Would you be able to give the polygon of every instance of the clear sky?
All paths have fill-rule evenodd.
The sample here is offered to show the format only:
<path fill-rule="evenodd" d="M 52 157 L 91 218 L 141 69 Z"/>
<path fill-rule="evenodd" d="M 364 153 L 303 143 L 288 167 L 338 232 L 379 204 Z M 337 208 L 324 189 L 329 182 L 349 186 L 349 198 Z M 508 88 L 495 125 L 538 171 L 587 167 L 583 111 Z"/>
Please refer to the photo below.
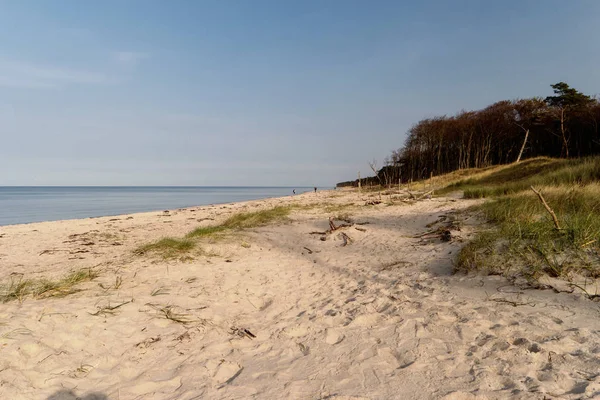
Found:
<path fill-rule="evenodd" d="M 425 117 L 483 107 L 497 100 L 551 94 L 550 84 L 563 81 L 588 94 L 600 94 L 600 0 L 436 1 L 264 0 L 166 1 L 0 0 L 0 185 L 243 185 L 328 186 L 369 173 L 368 160 L 380 160 L 402 145 L 410 125 Z"/>

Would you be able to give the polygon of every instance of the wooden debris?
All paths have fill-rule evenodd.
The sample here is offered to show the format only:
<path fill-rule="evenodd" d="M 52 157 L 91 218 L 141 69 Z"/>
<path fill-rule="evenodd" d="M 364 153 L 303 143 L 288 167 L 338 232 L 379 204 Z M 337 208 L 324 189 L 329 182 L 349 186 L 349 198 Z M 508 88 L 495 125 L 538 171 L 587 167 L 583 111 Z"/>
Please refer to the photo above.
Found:
<path fill-rule="evenodd" d="M 536 190 L 533 186 L 530 186 L 531 190 L 536 194 L 542 203 L 545 208 L 551 216 L 553 220 L 555 227 L 557 230 L 561 230 L 556 214 L 554 212 L 549 206 L 543 197 L 541 192 Z"/>
<path fill-rule="evenodd" d="M 335 231 L 337 228 L 334 223 L 333 218 L 334 217 L 330 217 L 329 219 L 329 223 L 330 229 L 331 231 Z"/>
<path fill-rule="evenodd" d="M 352 242 L 352 240 L 346 233 L 342 232 L 341 231 L 340 235 L 343 241 L 342 247 L 343 247 Z"/>
<path fill-rule="evenodd" d="M 256 338 L 256 336 L 246 328 L 231 327 L 230 330 L 230 334 L 239 336 L 243 338 L 246 337 L 252 339 Z"/>

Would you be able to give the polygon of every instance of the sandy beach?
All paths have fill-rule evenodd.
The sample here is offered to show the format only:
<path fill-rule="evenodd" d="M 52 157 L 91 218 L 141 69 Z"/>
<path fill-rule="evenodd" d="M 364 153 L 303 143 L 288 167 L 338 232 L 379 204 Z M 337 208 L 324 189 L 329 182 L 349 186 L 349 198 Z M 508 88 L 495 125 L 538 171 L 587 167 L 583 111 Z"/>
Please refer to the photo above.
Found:
<path fill-rule="evenodd" d="M 28 296 L 0 304 L 0 399 L 9 399 L 339 399 L 600 399 L 600 304 L 575 293 L 556 293 L 551 290 L 529 290 L 511 284 L 501 276 L 452 275 L 455 254 L 484 223 L 466 209 L 476 201 L 453 197 L 404 202 L 389 195 L 380 199 L 375 193 L 339 190 L 255 201 L 127 215 L 0 227 L 0 282 L 5 285 L 23 279 L 59 279 L 73 270 L 92 269 L 97 278 L 78 284 L 73 293 L 63 296 Z M 166 259 L 152 253 L 136 254 L 138 247 L 165 237 L 182 237 L 196 227 L 216 225 L 234 214 L 293 205 L 288 221 L 229 233 L 218 238 L 199 238 L 198 249 L 180 257 Z M 447 237 L 429 233 L 450 221 L 461 222 Z M 330 216 L 336 230 L 330 231 Z"/>

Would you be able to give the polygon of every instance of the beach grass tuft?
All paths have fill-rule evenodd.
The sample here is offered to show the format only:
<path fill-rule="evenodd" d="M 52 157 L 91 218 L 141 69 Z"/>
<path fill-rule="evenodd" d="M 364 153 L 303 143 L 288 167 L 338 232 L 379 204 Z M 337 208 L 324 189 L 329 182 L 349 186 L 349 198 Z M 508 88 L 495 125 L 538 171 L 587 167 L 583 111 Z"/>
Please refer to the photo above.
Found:
<path fill-rule="evenodd" d="M 235 230 L 240 230 L 263 226 L 275 222 L 281 222 L 287 220 L 292 208 L 285 206 L 278 206 L 273 208 L 264 210 L 236 214 L 225 220 L 222 224 L 211 226 L 199 227 L 186 234 L 184 238 L 177 238 L 169 237 L 163 238 L 155 242 L 143 245 L 134 250 L 134 254 L 143 255 L 150 253 L 158 254 L 166 259 L 179 257 L 182 260 L 187 260 L 186 254 L 188 254 L 197 247 L 197 241 L 194 239 L 211 238 L 215 238 L 223 235 Z M 208 256 L 215 256 L 217 253 L 202 253 Z"/>
<path fill-rule="evenodd" d="M 189 252 L 195 248 L 196 244 L 193 240 L 167 237 L 166 237 L 157 241 L 138 247 L 134 252 L 135 254 L 142 255 L 149 253 L 154 253 L 159 255 L 166 259 L 176 257 Z"/>
<path fill-rule="evenodd" d="M 245 229 L 259 227 L 272 223 L 286 221 L 291 211 L 291 207 L 282 206 L 278 206 L 273 208 L 259 211 L 236 214 L 228 218 L 221 226 L 227 229 Z"/>
<path fill-rule="evenodd" d="M 222 224 L 214 226 L 200 227 L 193 230 L 186 235 L 186 238 L 194 238 L 213 237 L 228 231 L 252 228 L 266 225 L 270 223 L 285 221 L 293 208 L 284 206 L 278 206 L 271 209 L 236 214 L 225 220 Z"/>
<path fill-rule="evenodd" d="M 75 287 L 80 283 L 90 281 L 98 277 L 97 272 L 90 268 L 86 268 L 71 272 L 60 279 L 54 280 L 44 278 L 38 279 L 26 279 L 21 275 L 16 275 L 12 276 L 9 283 L 4 285 L 0 286 L 0 301 L 5 302 L 16 300 L 20 301 L 29 296 L 37 298 L 50 297 L 62 297 L 80 291 Z"/>

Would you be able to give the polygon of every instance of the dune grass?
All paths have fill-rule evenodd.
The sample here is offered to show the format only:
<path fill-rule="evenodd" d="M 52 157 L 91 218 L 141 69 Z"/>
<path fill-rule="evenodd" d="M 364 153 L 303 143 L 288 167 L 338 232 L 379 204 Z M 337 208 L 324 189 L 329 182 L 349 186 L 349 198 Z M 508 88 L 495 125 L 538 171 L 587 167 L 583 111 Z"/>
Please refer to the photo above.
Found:
<path fill-rule="evenodd" d="M 592 277 L 600 277 L 600 158 L 592 158 L 565 160 L 561 159 L 537 158 L 522 163 L 498 168 L 480 177 L 474 177 L 449 185 L 446 190 L 464 190 L 464 198 L 490 198 L 486 202 L 474 208 L 482 212 L 493 228 L 480 234 L 460 251 L 455 268 L 462 271 L 481 270 L 491 273 L 516 274 L 535 279 L 545 274 L 554 277 L 570 277 L 573 272 Z M 542 190 L 544 197 L 557 216 L 561 230 L 557 228 L 535 193 L 531 190 L 531 186 Z"/>
<path fill-rule="evenodd" d="M 166 237 L 152 243 L 146 244 L 137 248 L 134 253 L 138 255 L 142 255 L 150 253 L 157 254 L 166 259 L 173 258 L 177 258 L 187 254 L 198 247 L 198 243 L 196 239 L 209 238 L 216 238 L 232 231 L 252 228 L 266 225 L 275 222 L 285 221 L 292 209 L 291 207 L 278 206 L 271 209 L 236 214 L 225 220 L 222 224 L 213 226 L 199 227 L 186 234 L 184 238 L 180 238 Z"/>
<path fill-rule="evenodd" d="M 39 279 L 26 279 L 21 275 L 11 277 L 10 282 L 4 285 L 0 286 L 0 301 L 4 303 L 9 301 L 16 300 L 20 301 L 29 296 L 37 298 L 54 297 L 62 297 L 80 291 L 75 287 L 80 283 L 95 279 L 99 275 L 94 270 L 87 268 L 72 272 L 59 279 L 53 280 L 43 278 Z"/>
<path fill-rule="evenodd" d="M 254 212 L 242 213 L 234 215 L 227 219 L 222 225 L 224 227 L 230 229 L 247 229 L 266 225 L 272 223 L 286 221 L 292 208 L 283 206 L 278 206 L 271 209 L 263 210 Z"/>
<path fill-rule="evenodd" d="M 271 209 L 236 214 L 225 220 L 222 224 L 214 226 L 200 227 L 193 230 L 186 235 L 186 238 L 207 237 L 211 237 L 227 231 L 252 228 L 266 225 L 275 222 L 285 221 L 292 209 L 291 207 L 278 206 Z"/>
<path fill-rule="evenodd" d="M 134 253 L 138 255 L 143 255 L 149 253 L 157 254 L 166 259 L 178 257 L 184 254 L 188 253 L 196 247 L 196 242 L 188 239 L 166 237 L 157 241 L 143 245 L 137 248 Z"/>
<path fill-rule="evenodd" d="M 491 168 L 484 171 L 477 170 L 471 171 L 474 176 L 459 180 L 437 191 L 438 195 L 457 190 L 463 190 L 465 198 L 482 198 L 508 195 L 530 190 L 530 186 L 543 186 L 560 187 L 578 185 L 585 185 L 600 181 L 600 157 L 577 159 L 555 159 L 543 157 L 539 157 L 516 164 Z"/>

